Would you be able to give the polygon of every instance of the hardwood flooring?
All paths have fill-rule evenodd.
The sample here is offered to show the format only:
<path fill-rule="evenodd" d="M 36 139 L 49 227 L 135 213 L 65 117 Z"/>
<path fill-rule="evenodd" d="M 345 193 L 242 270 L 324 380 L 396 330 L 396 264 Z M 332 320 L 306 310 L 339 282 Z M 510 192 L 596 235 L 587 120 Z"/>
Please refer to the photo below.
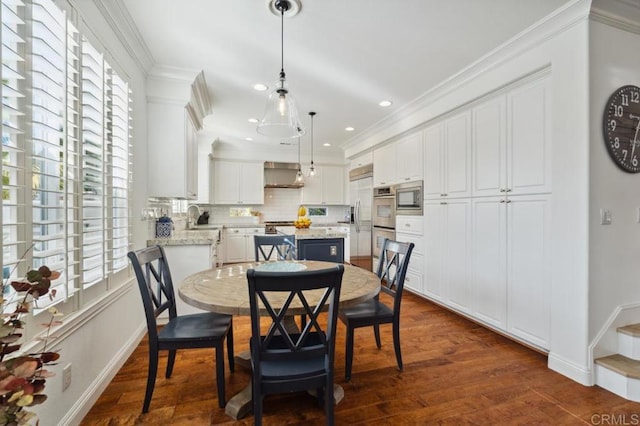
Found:
<path fill-rule="evenodd" d="M 397 371 L 390 326 L 380 327 L 384 346 L 378 351 L 371 328 L 356 330 L 353 372 L 351 382 L 344 382 L 344 326 L 339 322 L 336 358 L 336 382 L 343 386 L 346 397 L 336 406 L 335 421 L 337 425 L 581 425 L 640 424 L 640 404 L 625 400 L 599 387 L 586 387 L 548 369 L 546 357 L 414 295 L 405 292 L 402 311 L 401 334 L 404 372 Z M 166 355 L 161 358 L 157 382 L 149 413 L 141 415 L 147 371 L 147 341 L 143 340 L 83 421 L 82 425 L 114 426 L 143 424 L 176 425 L 253 424 L 252 414 L 236 422 L 217 406 L 212 350 L 179 351 L 172 378 L 164 379 Z M 268 396 L 265 400 L 264 425 L 324 425 L 324 412 L 307 393 Z M 250 382 L 249 372 L 238 367 L 232 375 L 226 368 L 227 400 Z M 237 316 L 234 320 L 235 352 L 247 349 L 250 331 L 248 318 Z"/>

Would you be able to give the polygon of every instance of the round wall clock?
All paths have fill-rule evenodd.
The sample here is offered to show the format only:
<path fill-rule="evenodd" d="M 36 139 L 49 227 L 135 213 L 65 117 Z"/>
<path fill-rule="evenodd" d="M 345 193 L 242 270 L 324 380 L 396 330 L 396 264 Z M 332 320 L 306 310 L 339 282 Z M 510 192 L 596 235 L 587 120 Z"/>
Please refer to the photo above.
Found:
<path fill-rule="evenodd" d="M 617 166 L 628 173 L 640 173 L 640 88 L 632 85 L 627 85 L 619 88 L 610 96 L 605 108 L 603 118 L 603 125 L 605 144 L 612 159 Z"/>

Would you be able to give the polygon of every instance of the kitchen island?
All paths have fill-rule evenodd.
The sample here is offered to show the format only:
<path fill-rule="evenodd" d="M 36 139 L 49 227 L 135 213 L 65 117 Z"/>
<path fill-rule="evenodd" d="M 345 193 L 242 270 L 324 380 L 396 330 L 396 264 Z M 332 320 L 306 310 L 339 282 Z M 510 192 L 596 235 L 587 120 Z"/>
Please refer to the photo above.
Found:
<path fill-rule="evenodd" d="M 348 234 L 337 230 L 332 230 L 324 228 L 308 228 L 304 229 L 296 229 L 295 233 L 297 250 L 297 258 L 300 260 L 314 260 L 344 263 L 344 251 L 345 247 L 344 240 L 348 238 Z"/>

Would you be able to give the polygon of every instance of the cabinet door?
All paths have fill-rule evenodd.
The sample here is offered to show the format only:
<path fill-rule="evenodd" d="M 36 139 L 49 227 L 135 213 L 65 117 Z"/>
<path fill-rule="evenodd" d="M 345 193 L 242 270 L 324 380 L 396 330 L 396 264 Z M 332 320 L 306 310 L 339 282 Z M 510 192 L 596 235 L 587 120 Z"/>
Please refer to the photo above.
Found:
<path fill-rule="evenodd" d="M 545 193 L 551 191 L 551 178 L 550 137 L 551 126 L 550 117 L 550 97 L 548 85 L 549 77 L 513 90 L 508 95 L 508 141 L 507 162 L 509 169 L 508 174 L 509 178 L 508 187 L 513 194 L 522 194 Z"/>
<path fill-rule="evenodd" d="M 373 154 L 372 152 L 368 152 L 352 159 L 350 162 L 350 170 L 356 168 L 361 167 L 368 164 L 372 164 L 373 162 Z"/>
<path fill-rule="evenodd" d="M 438 201 L 427 201 L 424 206 L 424 215 L 425 219 L 424 226 L 424 275 L 423 288 L 424 294 L 437 300 L 443 300 L 443 278 L 444 280 L 443 265 L 445 242 L 443 228 L 445 205 Z"/>
<path fill-rule="evenodd" d="M 443 163 L 443 152 L 442 148 L 443 140 L 443 123 L 438 123 L 425 129 L 424 134 L 424 183 L 423 187 L 425 199 L 440 198 L 444 192 L 443 178 L 444 174 L 442 169 Z"/>
<path fill-rule="evenodd" d="M 313 176 L 309 176 L 309 172 L 308 167 L 304 172 L 305 176 L 304 185 L 302 189 L 302 204 L 311 205 L 320 205 L 323 201 L 323 171 L 321 167 L 315 166 L 316 174 Z"/>
<path fill-rule="evenodd" d="M 395 183 L 396 154 L 396 150 L 394 144 L 389 144 L 374 151 L 374 168 L 373 172 L 374 176 L 374 186 L 380 186 L 389 185 Z"/>
<path fill-rule="evenodd" d="M 244 204 L 264 204 L 264 163 L 242 163 L 239 173 L 238 178 L 240 182 L 238 199 Z"/>
<path fill-rule="evenodd" d="M 403 138 L 396 143 L 396 162 L 395 169 L 396 181 L 401 182 L 409 182 L 423 179 L 423 132 L 421 131 Z"/>
<path fill-rule="evenodd" d="M 235 162 L 221 161 L 215 161 L 214 171 L 215 177 L 214 184 L 215 188 L 214 193 L 214 202 L 217 204 L 235 204 L 238 202 L 239 184 L 238 180 L 240 164 Z"/>
<path fill-rule="evenodd" d="M 343 167 L 339 166 L 322 166 L 322 179 L 323 185 L 322 194 L 322 203 L 330 205 L 341 205 L 345 203 L 345 172 Z"/>
<path fill-rule="evenodd" d="M 470 196 L 470 112 L 466 111 L 445 121 L 444 158 L 444 164 L 443 169 L 445 173 L 444 180 L 445 188 L 444 193 L 449 197 L 463 197 Z"/>
<path fill-rule="evenodd" d="M 445 217 L 444 221 L 445 237 L 445 257 L 443 261 L 445 269 L 445 280 L 446 284 L 445 295 L 449 304 L 462 311 L 469 312 L 471 304 L 470 271 L 470 202 L 467 198 L 459 200 L 448 200 L 444 210 Z"/>
<path fill-rule="evenodd" d="M 232 263 L 237 262 L 244 262 L 246 258 L 245 240 L 245 236 L 244 232 L 240 229 L 236 228 L 230 228 L 225 231 L 226 233 L 225 245 L 226 251 L 226 257 L 225 255 L 226 262 Z"/>
<path fill-rule="evenodd" d="M 490 100 L 478 106 L 473 109 L 473 129 L 472 133 L 473 143 L 473 174 L 472 183 L 474 196 L 499 195 L 505 192 L 507 187 L 506 148 L 506 132 L 505 97 L 501 96 Z"/>
<path fill-rule="evenodd" d="M 549 349 L 550 325 L 550 268 L 549 227 L 550 199 L 548 195 L 512 197 L 507 206 L 507 244 L 509 248 L 507 261 L 508 267 L 507 272 L 508 291 L 507 306 L 508 317 L 507 322 L 509 332 L 544 349 Z"/>
<path fill-rule="evenodd" d="M 506 329 L 506 298 L 507 294 L 506 235 L 506 211 L 507 207 L 504 198 L 495 197 L 476 198 L 472 202 L 473 231 L 472 270 L 472 289 L 473 303 L 472 310 L 474 315 L 492 325 L 501 329 Z"/>

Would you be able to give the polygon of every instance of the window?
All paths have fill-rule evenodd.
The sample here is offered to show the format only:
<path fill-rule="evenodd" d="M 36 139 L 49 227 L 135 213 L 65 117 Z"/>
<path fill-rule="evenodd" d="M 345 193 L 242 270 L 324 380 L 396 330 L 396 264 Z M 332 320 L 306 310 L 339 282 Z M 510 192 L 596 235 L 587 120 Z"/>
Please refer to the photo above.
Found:
<path fill-rule="evenodd" d="M 93 287 L 106 290 L 112 277 L 128 265 L 126 255 L 130 246 L 131 222 L 129 203 L 131 182 L 131 95 L 128 82 L 112 68 L 101 51 L 80 34 L 67 15 L 49 0 L 0 0 L 2 27 L 2 202 L 3 255 L 1 264 L 4 278 L 22 278 L 28 269 L 45 265 L 62 272 L 62 276 L 51 284 L 55 287 L 55 298 L 40 298 L 36 311 L 54 303 L 64 302 L 76 293 Z M 71 309 L 80 309 L 79 298 L 75 298 Z M 6 287 L 5 298 L 12 290 Z M 92 299 L 83 296 L 85 303 Z"/>

